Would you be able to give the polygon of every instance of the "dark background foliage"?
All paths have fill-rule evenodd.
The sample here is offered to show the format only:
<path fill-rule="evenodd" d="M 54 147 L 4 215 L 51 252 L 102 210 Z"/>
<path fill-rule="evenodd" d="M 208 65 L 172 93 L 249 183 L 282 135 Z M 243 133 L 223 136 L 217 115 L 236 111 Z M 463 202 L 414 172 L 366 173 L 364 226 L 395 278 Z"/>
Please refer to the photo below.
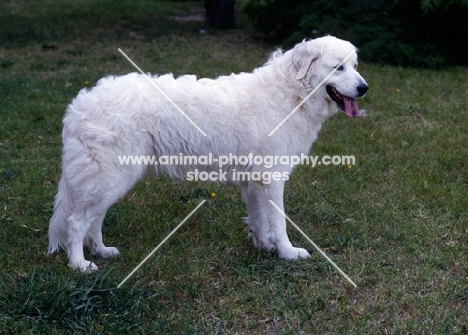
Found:
<path fill-rule="evenodd" d="M 348 40 L 360 48 L 360 58 L 370 61 L 376 61 L 405 66 L 437 67 L 443 65 L 468 64 L 468 0 L 453 0 L 449 1 L 433 0 L 418 1 L 414 0 L 366 0 L 362 1 L 342 0 L 314 0 L 310 1 L 292 0 L 249 0 L 244 9 L 258 30 L 265 34 L 266 38 L 276 42 L 295 43 L 304 38 L 311 38 L 329 34 Z"/>

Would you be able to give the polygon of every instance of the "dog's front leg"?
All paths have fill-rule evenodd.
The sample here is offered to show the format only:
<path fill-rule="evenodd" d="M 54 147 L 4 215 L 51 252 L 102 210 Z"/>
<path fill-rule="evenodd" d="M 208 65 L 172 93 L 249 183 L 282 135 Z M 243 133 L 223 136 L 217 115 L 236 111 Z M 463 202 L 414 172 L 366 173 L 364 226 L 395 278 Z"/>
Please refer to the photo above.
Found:
<path fill-rule="evenodd" d="M 270 223 L 270 242 L 276 247 L 279 257 L 283 259 L 294 260 L 301 258 L 307 258 L 311 256 L 305 249 L 292 246 L 292 245 L 287 235 L 286 226 L 286 220 L 284 215 L 276 208 L 271 204 L 270 200 L 284 212 L 283 201 L 284 181 L 273 181 L 269 184 L 263 184 L 264 194 L 264 209 Z"/>
<path fill-rule="evenodd" d="M 241 184 L 242 194 L 242 198 L 245 204 L 246 204 L 248 216 L 244 220 L 248 225 L 249 231 L 249 235 L 253 240 L 254 247 L 267 250 L 269 252 L 273 250 L 276 247 L 270 243 L 270 223 L 264 209 L 265 196 L 262 183 L 257 181 L 243 181 Z"/>

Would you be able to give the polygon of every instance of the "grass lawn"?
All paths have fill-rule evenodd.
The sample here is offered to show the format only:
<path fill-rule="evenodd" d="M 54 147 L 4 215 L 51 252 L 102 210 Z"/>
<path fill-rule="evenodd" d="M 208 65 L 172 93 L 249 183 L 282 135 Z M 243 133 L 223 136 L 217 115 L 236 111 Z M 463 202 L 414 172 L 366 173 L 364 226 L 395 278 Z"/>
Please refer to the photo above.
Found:
<path fill-rule="evenodd" d="M 203 2 L 108 1 L 4 0 L 0 17 L 0 334 L 110 334 L 125 333 L 242 334 L 468 334 L 468 144 L 468 67 L 439 70 L 404 69 L 361 62 L 360 71 L 371 87 L 368 95 L 358 102 L 368 115 L 355 121 L 340 113 L 327 122 L 312 150 L 313 155 L 355 155 L 356 163 L 350 170 L 345 166 L 300 167 L 293 173 L 285 192 L 285 211 L 359 286 L 354 288 L 290 226 L 289 231 L 293 244 L 308 248 L 313 256 L 307 261 L 287 262 L 253 248 L 241 219 L 245 212 L 237 187 L 169 180 L 165 177 L 146 178 L 108 212 L 104 226 L 104 242 L 120 249 L 122 255 L 110 260 L 93 259 L 101 271 L 84 276 L 68 268 L 65 253 L 46 255 L 48 226 L 61 169 L 61 122 L 67 105 L 82 87 L 92 87 L 102 76 L 136 71 L 117 49 L 122 48 L 145 72 L 182 74 L 189 73 L 210 77 L 253 69 L 261 65 L 274 47 L 255 40 L 242 17 L 237 30 L 199 35 L 202 23 L 183 19 L 203 14 Z M 116 286 L 202 200 L 208 200 L 165 245 L 118 290 Z"/>

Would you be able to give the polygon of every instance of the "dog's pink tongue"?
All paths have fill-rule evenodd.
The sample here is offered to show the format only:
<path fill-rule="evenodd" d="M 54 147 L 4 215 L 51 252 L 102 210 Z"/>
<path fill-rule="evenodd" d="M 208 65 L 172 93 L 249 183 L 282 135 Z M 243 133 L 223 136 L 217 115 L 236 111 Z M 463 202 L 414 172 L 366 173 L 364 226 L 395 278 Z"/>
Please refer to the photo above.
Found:
<path fill-rule="evenodd" d="M 360 111 L 357 103 L 354 99 L 347 97 L 344 96 L 343 99 L 344 99 L 345 111 L 346 115 L 350 117 L 359 117 L 360 115 Z"/>

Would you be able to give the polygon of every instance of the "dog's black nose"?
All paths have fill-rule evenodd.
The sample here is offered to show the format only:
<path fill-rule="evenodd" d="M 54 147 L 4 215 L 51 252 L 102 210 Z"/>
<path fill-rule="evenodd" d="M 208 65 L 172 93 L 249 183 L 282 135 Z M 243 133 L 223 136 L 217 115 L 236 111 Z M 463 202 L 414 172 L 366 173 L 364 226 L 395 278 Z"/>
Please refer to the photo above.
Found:
<path fill-rule="evenodd" d="M 367 92 L 369 87 L 368 86 L 367 84 L 360 84 L 357 88 L 358 96 L 361 97 Z"/>

